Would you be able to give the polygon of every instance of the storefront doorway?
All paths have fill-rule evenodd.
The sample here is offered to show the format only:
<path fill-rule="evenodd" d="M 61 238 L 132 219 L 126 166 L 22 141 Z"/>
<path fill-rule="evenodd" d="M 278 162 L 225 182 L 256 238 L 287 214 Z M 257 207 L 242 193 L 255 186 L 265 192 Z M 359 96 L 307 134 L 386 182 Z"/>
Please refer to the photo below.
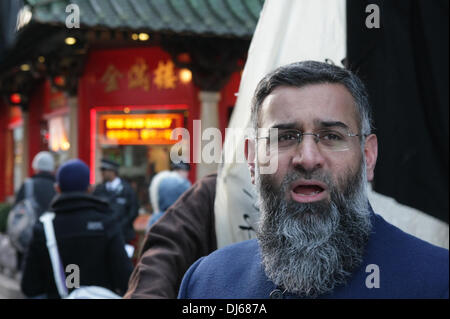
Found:
<path fill-rule="evenodd" d="M 102 145 L 101 150 L 102 158 L 106 158 L 114 161 L 120 164 L 119 175 L 130 183 L 135 190 L 142 208 L 147 212 L 151 212 L 152 208 L 149 202 L 148 188 L 153 177 L 157 173 L 161 171 L 170 169 L 170 145 L 119 145 L 115 146 L 107 145 Z"/>
<path fill-rule="evenodd" d="M 148 188 L 154 175 L 161 171 L 170 169 L 170 148 L 179 141 L 171 139 L 172 130 L 179 127 L 185 127 L 187 120 L 186 106 L 178 105 L 171 108 L 155 106 L 141 107 L 109 107 L 94 108 L 91 115 L 93 122 L 91 136 L 95 151 L 91 153 L 91 166 L 95 168 L 95 183 L 102 183 L 98 164 L 102 158 L 113 160 L 120 165 L 119 175 L 130 183 L 137 193 L 141 208 L 146 212 L 151 213 L 152 209 L 149 201 Z"/>

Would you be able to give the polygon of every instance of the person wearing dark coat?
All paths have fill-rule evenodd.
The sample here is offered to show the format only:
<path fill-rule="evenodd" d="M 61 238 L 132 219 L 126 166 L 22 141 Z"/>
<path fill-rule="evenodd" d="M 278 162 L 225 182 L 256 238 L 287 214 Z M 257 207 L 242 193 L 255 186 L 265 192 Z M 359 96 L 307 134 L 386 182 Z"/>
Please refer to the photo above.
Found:
<path fill-rule="evenodd" d="M 59 253 L 64 269 L 69 265 L 78 265 L 80 275 L 79 280 L 80 286 L 100 286 L 111 290 L 121 295 L 126 291 L 128 282 L 133 266 L 125 250 L 125 243 L 119 226 L 111 215 L 109 206 L 107 202 L 90 194 L 91 188 L 89 184 L 89 169 L 86 164 L 77 159 L 66 162 L 61 166 L 57 173 L 57 195 L 51 205 L 51 211 L 55 212 L 54 227 Z M 46 244 L 46 239 L 42 222 L 37 222 L 33 230 L 33 238 L 25 258 L 25 265 L 21 282 L 21 290 L 27 297 L 60 298 L 54 279 L 51 262 Z M 66 272 L 66 276 L 71 274 Z"/>
<path fill-rule="evenodd" d="M 126 243 L 130 243 L 135 239 L 136 235 L 133 225 L 134 221 L 138 215 L 139 205 L 136 193 L 130 185 L 124 180 L 118 176 L 119 165 L 113 161 L 103 159 L 101 162 L 101 170 L 103 178 L 103 183 L 96 186 L 93 195 L 102 198 L 108 202 L 109 202 L 113 212 L 113 218 L 119 222 Z"/>
<path fill-rule="evenodd" d="M 45 211 L 49 209 L 52 200 L 56 194 L 54 187 L 55 179 L 54 175 L 55 163 L 53 155 L 49 152 L 45 151 L 41 151 L 33 157 L 32 166 L 34 174 L 31 178 L 33 192 L 32 195 L 38 205 L 36 213 L 36 219 L 40 217 Z M 15 205 L 25 199 L 25 183 L 23 183 L 16 194 L 14 204 Z M 23 262 L 24 252 L 20 251 L 17 251 L 17 262 L 18 270 L 23 269 Z"/>
<path fill-rule="evenodd" d="M 31 178 L 33 185 L 33 195 L 39 206 L 38 217 L 49 208 L 50 204 L 56 193 L 54 187 L 55 179 L 54 175 L 55 165 L 53 156 L 50 152 L 42 151 L 35 156 L 32 163 L 32 167 L 34 171 L 34 174 Z M 25 199 L 25 189 L 24 184 L 22 184 L 16 195 L 14 205 Z"/>

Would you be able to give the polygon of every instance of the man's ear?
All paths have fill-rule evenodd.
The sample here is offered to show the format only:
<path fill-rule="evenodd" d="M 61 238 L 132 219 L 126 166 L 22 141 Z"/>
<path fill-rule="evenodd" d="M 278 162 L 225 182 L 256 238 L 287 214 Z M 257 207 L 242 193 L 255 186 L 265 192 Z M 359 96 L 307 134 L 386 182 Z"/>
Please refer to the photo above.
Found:
<path fill-rule="evenodd" d="M 87 193 L 91 194 L 92 192 L 93 194 L 94 189 L 94 185 L 90 184 L 87 189 Z"/>
<path fill-rule="evenodd" d="M 56 192 L 57 193 L 59 193 L 57 194 L 61 193 L 61 191 L 60 187 L 58 183 L 56 183 L 54 184 L 54 188 Z"/>
<path fill-rule="evenodd" d="M 378 147 L 377 136 L 374 134 L 370 134 L 366 139 L 364 149 L 366 164 L 366 171 L 368 183 L 372 181 L 374 177 L 374 171 L 377 159 L 378 151 Z"/>
<path fill-rule="evenodd" d="M 247 161 L 247 162 L 251 177 L 251 181 L 254 185 L 255 183 L 255 154 L 256 150 L 255 149 L 256 145 L 254 140 L 250 138 L 247 138 L 245 144 L 245 150 Z"/>

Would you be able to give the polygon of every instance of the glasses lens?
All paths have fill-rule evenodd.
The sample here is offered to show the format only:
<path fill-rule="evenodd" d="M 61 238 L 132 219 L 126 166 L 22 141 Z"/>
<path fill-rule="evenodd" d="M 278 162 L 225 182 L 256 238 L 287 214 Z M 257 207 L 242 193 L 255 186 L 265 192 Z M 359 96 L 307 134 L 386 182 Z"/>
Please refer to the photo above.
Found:
<path fill-rule="evenodd" d="M 318 132 L 319 138 L 319 143 L 323 148 L 327 150 L 338 151 L 347 150 L 349 147 L 349 136 L 345 131 L 337 129 L 331 130 L 326 130 Z"/>
<path fill-rule="evenodd" d="M 298 140 L 299 140 L 299 136 L 301 136 L 301 132 L 300 132 L 296 130 L 278 130 L 278 135 L 276 139 L 272 136 L 271 141 L 277 140 L 278 142 L 278 146 L 280 149 L 284 149 L 289 148 L 297 144 Z"/>

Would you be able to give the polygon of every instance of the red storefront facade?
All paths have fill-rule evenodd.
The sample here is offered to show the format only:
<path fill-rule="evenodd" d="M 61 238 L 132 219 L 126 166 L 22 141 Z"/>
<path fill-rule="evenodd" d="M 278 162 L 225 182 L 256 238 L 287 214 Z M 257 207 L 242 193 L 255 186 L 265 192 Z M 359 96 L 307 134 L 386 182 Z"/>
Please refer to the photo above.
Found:
<path fill-rule="evenodd" d="M 31 163 L 35 154 L 42 150 L 50 150 L 54 152 L 59 163 L 69 158 L 78 157 L 87 163 L 91 168 L 91 183 L 101 183 L 98 167 L 100 159 L 105 157 L 118 161 L 121 165 L 121 175 L 136 183 L 141 190 L 148 185 L 151 175 L 168 168 L 170 163 L 169 153 L 170 147 L 178 140 L 170 140 L 167 132 L 177 127 L 185 127 L 190 133 L 190 146 L 193 142 L 193 121 L 200 119 L 200 89 L 193 84 L 192 75 L 188 69 L 180 69 L 175 66 L 169 54 L 159 47 L 143 47 L 97 50 L 93 50 L 88 53 L 82 75 L 78 80 L 78 96 L 70 97 L 65 92 L 54 89 L 49 79 L 40 82 L 34 89 L 30 96 L 28 118 L 24 120 L 18 107 L 9 106 L 2 108 L 10 110 L 0 115 L 1 132 L 0 138 L 7 155 L 2 157 L 0 162 L 3 182 L 0 188 L 0 201 L 4 201 L 8 196 L 12 196 L 24 177 L 32 175 Z M 220 99 L 218 104 L 219 126 L 223 137 L 236 96 L 240 79 L 240 72 L 235 72 L 220 92 Z M 14 132 L 17 128 L 22 130 L 23 138 L 23 154 L 17 154 L 18 145 L 14 142 Z M 196 178 L 196 164 L 192 164 L 190 178 L 193 183 Z"/>
<path fill-rule="evenodd" d="M 209 0 L 167 3 L 163 1 L 104 1 L 80 3 L 80 27 L 67 27 L 67 6 L 74 4 L 68 0 L 53 1 L 31 1 L 17 14 L 23 21 L 14 34 L 14 39 L 2 56 L 0 63 L 0 144 L 5 154 L 0 157 L 0 202 L 11 198 L 25 178 L 33 174 L 31 166 L 33 157 L 41 150 L 53 151 L 58 164 L 70 158 L 80 158 L 90 166 L 92 171 L 92 183 L 100 183 L 98 168 L 100 159 L 106 157 L 121 163 L 120 175 L 147 188 L 152 174 L 170 167 L 169 150 L 178 140 L 169 139 L 169 132 L 178 126 L 188 130 L 190 153 L 183 159 L 191 162 L 190 182 L 217 169 L 217 163 L 198 162 L 198 149 L 208 141 L 202 141 L 203 130 L 212 127 L 220 129 L 222 140 L 235 102 L 240 80 L 251 38 L 264 2 L 260 0 L 213 1 Z M 201 120 L 201 129 L 195 129 L 195 120 Z M 198 146 L 194 151 L 194 139 Z"/>
<path fill-rule="evenodd" d="M 180 78 L 180 70 L 176 69 L 169 55 L 158 47 L 150 48 L 107 50 L 95 51 L 88 55 L 85 71 L 79 83 L 78 116 L 79 121 L 78 139 L 79 157 L 89 164 L 93 172 L 98 165 L 99 159 L 105 155 L 106 148 L 102 150 L 99 132 L 100 127 L 99 114 L 121 115 L 141 115 L 144 120 L 149 114 L 181 114 L 183 118 L 182 126 L 189 126 L 193 118 L 197 118 L 198 106 L 195 88 L 190 80 L 183 82 Z M 157 148 L 169 146 L 170 140 L 165 145 L 157 142 L 153 139 L 127 142 L 128 138 L 119 139 L 115 148 L 121 148 L 121 152 L 126 150 L 122 148 L 140 147 L 142 151 L 152 146 Z M 119 154 L 110 151 L 107 157 L 122 163 Z M 135 132 L 128 127 L 121 127 L 121 133 L 131 133 Z M 98 171 L 93 177 L 92 182 L 98 182 Z M 89 132 L 88 139 L 85 132 Z"/>

